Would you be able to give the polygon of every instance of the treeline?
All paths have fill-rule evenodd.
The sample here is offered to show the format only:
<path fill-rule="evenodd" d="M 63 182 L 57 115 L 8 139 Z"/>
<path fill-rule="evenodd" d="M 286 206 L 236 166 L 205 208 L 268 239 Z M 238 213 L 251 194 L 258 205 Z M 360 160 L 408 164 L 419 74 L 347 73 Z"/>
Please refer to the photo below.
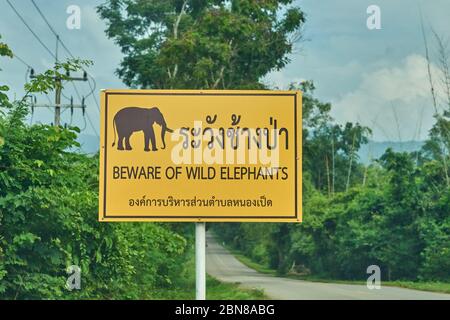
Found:
<path fill-rule="evenodd" d="M 68 151 L 77 147 L 75 140 L 78 128 L 63 129 L 39 124 L 31 126 L 25 124 L 27 98 L 11 103 L 6 95 L 7 87 L 0 83 L 0 299 L 97 298 L 169 298 L 187 290 L 186 282 L 192 269 L 192 225 L 186 224 L 98 223 L 98 203 L 98 157 L 89 157 Z M 277 1 L 168 1 L 164 0 L 148 1 L 129 0 L 125 4 L 107 0 L 96 9 L 106 25 L 105 34 L 120 47 L 124 57 L 116 72 L 126 85 L 136 88 L 157 89 L 259 89 L 267 87 L 259 81 L 270 71 L 283 68 L 289 61 L 289 55 L 305 21 L 304 13 L 292 4 L 293 0 Z M 25 85 L 26 94 L 54 91 L 56 85 L 55 76 L 65 83 L 67 72 L 78 70 L 82 61 L 76 60 L 56 65 L 54 69 L 46 71 Z M 78 265 L 82 271 L 82 290 L 68 293 L 63 287 L 68 276 L 65 270 L 69 265 Z M 0 42 L 0 58 L 14 57 L 6 44 Z"/>
<path fill-rule="evenodd" d="M 304 222 L 300 224 L 217 224 L 214 231 L 227 243 L 256 261 L 276 269 L 280 275 L 293 272 L 327 278 L 346 279 L 367 279 L 366 270 L 369 265 L 379 265 L 385 280 L 407 279 L 412 280 L 450 280 L 450 190 L 446 168 L 450 143 L 448 132 L 450 121 L 448 114 L 437 117 L 438 121 L 431 131 L 429 139 L 421 151 L 412 154 L 395 152 L 389 149 L 382 157 L 366 167 L 358 163 L 356 152 L 362 143 L 367 142 L 369 130 L 358 125 L 348 124 L 341 126 L 334 124 L 329 115 L 330 105 L 322 103 L 312 96 L 313 85 L 307 84 L 302 88 L 305 93 L 303 114 L 304 118 L 303 162 L 303 212 Z"/>
<path fill-rule="evenodd" d="M 29 107 L 26 98 L 11 103 L 6 94 L 9 87 L 2 85 L 0 89 L 0 299 L 137 299 L 168 298 L 186 292 L 186 279 L 191 279 L 192 268 L 185 267 L 192 255 L 190 238 L 193 232 L 185 225 L 126 223 L 98 223 L 98 156 L 90 157 L 74 151 L 80 145 L 75 141 L 80 129 L 57 127 L 41 124 L 29 125 L 25 122 Z M 56 84 L 53 77 L 65 79 L 66 71 L 79 68 L 84 62 L 75 60 L 67 63 L 57 64 L 54 70 L 50 70 L 26 85 L 27 94 L 52 90 Z M 81 290 L 68 291 L 66 281 L 74 272 L 66 269 L 73 264 L 81 269 Z M 0 43 L 0 56 L 12 57 L 12 53 L 6 44 Z"/>
<path fill-rule="evenodd" d="M 181 289 L 188 275 L 184 265 L 189 257 L 189 248 L 185 237 L 188 233 L 166 225 L 139 223 L 98 223 L 98 157 L 90 157 L 68 150 L 78 146 L 75 140 L 77 131 L 43 125 L 29 126 L 23 123 L 27 111 L 25 106 L 15 105 L 0 117 L 0 167 L 0 299 L 20 299 L 97 298 L 132 299 L 167 298 L 167 291 Z M 65 270 L 71 264 L 81 268 L 81 290 L 68 291 L 65 287 L 69 274 Z"/>
<path fill-rule="evenodd" d="M 305 94 L 303 105 L 304 128 L 303 155 L 304 224 L 218 224 L 215 229 L 226 241 L 257 261 L 270 265 L 283 274 L 292 270 L 327 276 L 347 278 L 363 278 L 368 264 L 380 264 L 385 278 L 448 279 L 450 270 L 448 153 L 450 124 L 447 117 L 439 116 L 422 153 L 415 155 L 387 152 L 380 161 L 366 167 L 358 163 L 356 150 L 369 139 L 370 130 L 357 124 L 336 125 L 329 115 L 331 105 L 314 99 L 312 84 L 303 84 Z M 184 291 L 190 270 L 192 231 L 189 225 L 125 223 L 98 223 L 98 158 L 67 151 L 77 147 L 75 140 L 78 129 L 24 124 L 28 106 L 25 98 L 11 103 L 6 95 L 8 88 L 0 84 L 0 299 L 101 298 L 168 298 L 170 291 Z M 107 25 L 106 35 L 117 43 L 125 56 L 116 73 L 128 86 L 151 89 L 257 89 L 268 88 L 260 80 L 270 72 L 284 67 L 297 40 L 301 38 L 305 15 L 292 1 L 217 1 L 130 1 L 123 7 L 115 1 L 107 1 L 98 7 L 98 13 Z M 25 86 L 27 94 L 55 90 L 55 76 L 64 80 L 67 72 L 76 70 L 79 63 L 59 64 Z M 67 278 L 66 267 L 77 264 L 82 270 L 82 290 L 69 292 L 64 287 Z M 13 53 L 0 41 L 0 56 L 13 58 Z M 159 26 L 148 33 L 150 25 Z"/>

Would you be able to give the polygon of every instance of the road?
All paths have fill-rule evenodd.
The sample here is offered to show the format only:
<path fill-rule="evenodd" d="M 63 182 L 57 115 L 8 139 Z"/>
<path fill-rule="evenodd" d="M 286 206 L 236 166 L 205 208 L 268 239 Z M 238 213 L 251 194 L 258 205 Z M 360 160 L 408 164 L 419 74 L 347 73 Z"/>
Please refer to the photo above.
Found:
<path fill-rule="evenodd" d="M 212 235 L 208 232 L 207 237 L 207 257 L 206 267 L 207 273 L 221 281 L 226 282 L 239 283 L 242 287 L 263 289 L 266 295 L 271 299 L 294 300 L 328 300 L 332 299 L 339 300 L 378 300 L 382 299 L 391 300 L 450 300 L 450 294 L 443 294 L 393 287 L 381 286 L 381 289 L 370 290 L 364 285 L 356 285 L 325 283 L 312 282 L 278 277 L 259 273 L 243 264 L 239 261 L 216 241 Z"/>

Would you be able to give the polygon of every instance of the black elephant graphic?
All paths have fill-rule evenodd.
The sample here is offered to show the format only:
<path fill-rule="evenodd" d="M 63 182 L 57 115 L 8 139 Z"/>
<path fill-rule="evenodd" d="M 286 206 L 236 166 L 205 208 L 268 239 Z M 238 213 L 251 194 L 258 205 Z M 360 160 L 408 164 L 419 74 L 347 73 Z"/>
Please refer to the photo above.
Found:
<path fill-rule="evenodd" d="M 130 137 L 135 132 L 143 131 L 144 137 L 145 151 L 150 151 L 149 144 L 151 141 L 152 151 L 157 151 L 153 124 L 156 123 L 161 126 L 162 130 L 161 131 L 162 149 L 165 149 L 165 135 L 166 131 L 172 133 L 172 129 L 168 128 L 163 115 L 157 107 L 150 108 L 132 107 L 127 107 L 118 111 L 114 117 L 113 123 L 114 131 L 114 141 L 111 147 L 114 147 L 116 142 L 116 129 L 117 127 L 118 143 L 117 150 L 132 150 L 130 143 Z M 123 140 L 125 140 L 125 149 L 123 145 Z"/>

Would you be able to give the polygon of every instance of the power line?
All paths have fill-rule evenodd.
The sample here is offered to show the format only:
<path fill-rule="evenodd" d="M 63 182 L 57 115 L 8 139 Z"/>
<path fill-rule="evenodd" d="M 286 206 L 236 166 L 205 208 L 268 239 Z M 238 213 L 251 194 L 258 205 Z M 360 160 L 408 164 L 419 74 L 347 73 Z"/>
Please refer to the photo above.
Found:
<path fill-rule="evenodd" d="M 74 59 L 73 55 L 61 39 L 59 35 L 55 30 L 46 17 L 43 12 L 34 0 L 31 0 L 31 2 L 35 8 L 50 30 L 56 38 L 56 46 L 55 50 L 56 54 L 52 56 L 54 56 L 56 62 L 58 62 L 58 52 L 59 44 L 68 52 L 70 56 Z M 85 98 L 82 98 L 76 85 L 74 80 L 80 80 L 82 79 L 73 78 L 69 77 L 68 80 L 71 82 L 77 96 L 80 101 L 81 105 L 83 109 L 83 116 L 85 116 L 84 107 L 84 102 Z M 64 97 L 69 100 L 67 96 L 65 96 L 61 89 L 57 94 L 57 104 L 59 104 L 61 94 Z M 61 114 L 59 108 L 61 107 L 57 107 L 58 109 L 58 118 Z M 70 99 L 72 107 L 73 106 L 73 101 L 74 100 Z M 72 108 L 71 106 L 71 119 L 72 117 Z M 56 114 L 55 117 L 55 123 L 60 121 L 56 121 Z M 87 77 L 82 80 L 86 81 Z M 88 73 L 82 68 L 84 72 Z M 93 128 L 96 133 L 94 126 Z M 91 124 L 93 123 L 89 120 Z"/>
<path fill-rule="evenodd" d="M 17 59 L 20 62 L 26 66 L 27 68 L 25 72 L 25 82 L 27 82 L 29 73 L 33 68 L 23 59 L 18 56 L 14 53 L 13 52 L 13 57 Z"/>
<path fill-rule="evenodd" d="M 30 0 L 36 9 L 41 17 L 47 25 L 52 33 L 56 36 L 56 54 L 53 53 L 49 48 L 33 30 L 9 0 L 6 0 L 8 4 L 26 27 L 50 55 L 58 62 L 58 55 L 57 57 L 58 47 L 58 42 L 62 46 L 72 59 L 76 58 L 60 38 L 58 33 L 57 33 L 34 0 Z M 95 80 L 83 67 L 82 70 L 91 77 L 94 83 L 94 89 L 89 81 L 88 81 L 91 91 L 89 95 L 91 95 L 95 89 L 96 85 Z M 85 114 L 88 119 L 89 123 L 97 137 L 99 137 L 99 135 L 89 116 L 87 112 Z M 83 100 L 73 80 L 68 79 L 70 80 L 78 97 L 82 102 Z M 15 55 L 17 59 L 29 68 L 32 69 L 30 65 L 26 63 L 26 61 Z M 60 113 L 58 111 L 58 120 L 56 120 L 56 113 L 55 116 L 55 124 L 58 124 L 59 120 Z M 94 100 L 99 111 L 99 105 L 94 95 Z M 47 95 L 47 99 L 51 102 L 48 96 Z M 57 100 L 57 105 L 59 102 Z"/>
<path fill-rule="evenodd" d="M 58 50 L 58 43 L 60 43 L 67 52 L 67 48 L 61 39 L 59 35 L 55 30 L 46 17 L 43 13 L 39 6 L 38 6 L 34 0 L 31 0 L 31 2 L 52 33 L 53 33 L 56 38 L 56 53 Z M 81 101 L 80 95 L 74 84 L 75 90 L 78 97 Z M 57 53 L 54 56 L 56 60 L 58 60 Z M 75 57 L 70 53 L 71 59 Z"/>
<path fill-rule="evenodd" d="M 28 79 L 29 73 L 32 68 L 28 67 L 25 73 L 25 83 L 27 83 Z"/>
<path fill-rule="evenodd" d="M 35 2 L 34 0 L 31 0 L 31 2 L 47 25 L 51 31 L 57 38 L 57 39 L 61 45 L 70 57 L 73 59 L 75 58 L 71 51 L 68 48 L 59 36 L 48 20 Z M 93 94 L 94 90 L 95 90 L 96 84 L 94 77 L 84 69 L 82 68 L 83 72 L 84 71 L 90 76 L 94 83 L 94 88 L 88 80 L 88 83 L 91 90 L 91 91 L 86 97 L 86 98 Z M 100 110 L 99 104 L 96 97 L 94 95 L 94 101 L 97 107 L 97 108 L 99 112 Z M 78 92 L 77 93 L 77 94 L 80 99 L 80 96 Z M 76 92 L 77 91 L 76 87 L 74 87 Z"/>
<path fill-rule="evenodd" d="M 52 26 L 37 4 L 36 4 L 34 0 L 31 0 L 31 1 L 33 5 L 36 9 L 41 17 L 47 25 L 51 31 L 57 38 L 57 40 L 69 55 L 72 59 L 75 59 L 74 55 L 72 53 L 65 44 L 62 40 L 59 35 Z"/>
<path fill-rule="evenodd" d="M 53 58 L 57 58 L 56 57 L 53 53 L 45 44 L 40 38 L 27 23 L 25 20 L 11 3 L 9 0 L 6 0 L 9 5 L 13 10 L 15 13 L 23 23 L 38 41 L 46 50 Z"/>
<path fill-rule="evenodd" d="M 74 82 L 72 80 L 71 82 L 74 88 L 75 92 L 77 96 L 81 103 L 82 99 L 81 96 Z"/>
<path fill-rule="evenodd" d="M 88 71 L 83 68 L 81 69 L 91 78 L 94 83 L 94 87 L 92 87 L 91 83 L 88 81 L 89 86 L 91 90 L 91 93 L 86 97 L 88 97 L 92 94 L 96 87 L 96 83 L 95 79 Z M 59 39 L 59 40 L 61 44 L 64 49 L 72 59 L 74 59 L 74 55 L 72 53 L 67 47 L 61 39 Z M 96 96 L 94 94 L 93 97 L 95 103 L 97 107 L 98 112 L 100 112 L 99 102 L 98 101 Z"/>
<path fill-rule="evenodd" d="M 91 78 L 94 83 L 94 87 L 92 87 L 91 83 L 88 81 L 89 86 L 91 90 L 90 95 L 89 93 L 87 97 L 88 97 L 92 94 L 96 87 L 96 83 L 95 79 L 88 71 L 83 68 L 81 69 L 86 72 L 87 75 Z M 60 38 L 59 40 L 62 46 L 69 56 L 73 59 L 75 57 Z M 94 95 L 93 94 L 93 98 L 99 112 L 100 112 L 99 102 L 98 101 L 96 96 Z"/>
<path fill-rule="evenodd" d="M 32 69 L 32 68 L 25 60 L 21 58 L 17 55 L 14 52 L 13 54 L 14 58 L 15 58 L 21 62 L 23 64 L 29 68 Z"/>
<path fill-rule="evenodd" d="M 31 0 L 31 2 L 38 12 L 41 17 L 47 25 L 52 33 L 56 36 L 58 44 L 58 41 L 67 53 L 72 59 L 76 59 L 72 53 L 65 44 L 64 42 L 59 35 L 55 30 L 46 17 L 40 8 L 36 3 L 34 0 Z M 80 103 L 82 99 L 80 94 L 76 85 L 73 81 L 71 81 L 77 96 L 80 101 Z M 87 97 L 92 94 L 94 90 L 91 85 L 89 81 L 88 82 L 89 86 L 91 90 L 91 91 L 87 96 Z M 95 86 L 95 80 L 83 67 L 82 69 L 83 71 L 90 76 L 93 80 Z M 97 99 L 96 100 L 94 96 L 94 100 L 97 106 L 98 111 L 99 109 L 99 105 Z M 64 94 L 63 96 L 67 99 L 68 99 Z"/>
<path fill-rule="evenodd" d="M 18 54 L 13 53 L 14 58 L 15 58 L 20 61 L 20 62 L 26 66 L 27 66 L 27 70 L 25 74 L 25 82 L 29 81 L 28 80 L 29 72 L 32 68 L 33 69 L 30 64 L 29 64 L 23 59 L 17 55 Z M 48 95 L 49 94 L 45 94 L 45 96 L 51 106 L 52 102 Z M 50 111 L 50 108 L 46 108 L 49 109 Z"/>
<path fill-rule="evenodd" d="M 92 77 L 91 77 L 94 83 L 94 87 L 92 87 L 91 83 L 90 83 L 88 79 L 88 82 L 90 89 L 91 87 L 91 91 L 90 95 L 92 95 L 96 87 L 96 82 L 94 78 Z M 94 100 L 97 107 L 98 112 L 100 113 L 100 108 L 99 103 L 96 96 L 94 94 L 93 96 Z"/>
<path fill-rule="evenodd" d="M 100 138 L 98 133 L 91 120 L 88 113 L 86 111 L 86 115 L 89 123 L 94 132 L 98 138 Z"/>
<path fill-rule="evenodd" d="M 45 94 L 45 96 L 47 99 L 49 103 L 50 106 L 52 103 L 53 103 L 48 95 L 49 94 Z"/>
<path fill-rule="evenodd" d="M 31 0 L 32 3 L 37 10 L 40 15 L 48 26 L 52 32 L 56 37 L 60 37 L 59 36 L 53 28 L 49 22 L 43 14 L 39 7 L 37 5 L 34 0 Z"/>

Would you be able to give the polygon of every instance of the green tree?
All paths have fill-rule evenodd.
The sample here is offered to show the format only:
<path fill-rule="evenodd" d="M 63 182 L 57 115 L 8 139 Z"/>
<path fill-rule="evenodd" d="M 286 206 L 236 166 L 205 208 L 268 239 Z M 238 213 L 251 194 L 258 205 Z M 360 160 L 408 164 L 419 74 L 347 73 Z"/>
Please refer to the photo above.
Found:
<path fill-rule="evenodd" d="M 363 167 L 358 162 L 358 157 L 357 152 L 363 144 L 368 143 L 368 137 L 371 132 L 369 128 L 361 126 L 360 124 L 346 123 L 342 125 L 334 123 L 333 118 L 330 116 L 331 104 L 322 102 L 314 96 L 315 85 L 311 82 L 305 82 L 299 85 L 295 84 L 291 84 L 290 89 L 303 91 L 303 103 L 302 107 L 303 119 L 303 171 L 307 178 L 310 178 L 316 188 L 330 195 L 338 191 L 346 190 L 357 183 L 362 183 L 363 179 Z"/>
<path fill-rule="evenodd" d="M 7 95 L 2 92 L 0 96 L 0 299 L 62 299 L 85 298 L 144 298 L 161 297 L 160 290 L 173 288 L 180 279 L 186 259 L 186 239 L 165 226 L 154 224 L 115 224 L 98 222 L 98 156 L 90 157 L 71 150 L 80 146 L 75 140 L 79 129 L 74 127 L 69 129 L 40 124 L 29 126 L 24 121 L 29 109 L 25 99 L 10 102 Z M 55 85 L 54 76 L 64 78 L 65 71 L 78 69 L 83 62 L 78 59 L 57 64 L 55 68 L 44 73 L 24 86 L 27 92 L 53 91 Z M 66 267 L 77 264 L 82 270 L 82 290 L 71 292 L 65 289 Z M 0 55 L 12 57 L 12 53 L 5 44 L 0 43 Z M 1 86 L 4 92 L 8 87 Z"/>
<path fill-rule="evenodd" d="M 159 0 L 155 1 L 139 0 L 110 0 L 98 7 L 99 14 L 107 23 L 106 34 L 120 46 L 125 56 L 117 73 L 128 86 L 156 89 L 181 88 L 226 89 L 251 88 L 261 88 L 260 78 L 275 69 L 281 69 L 289 62 L 288 54 L 292 52 L 293 44 L 300 36 L 300 29 L 306 19 L 300 9 L 292 6 L 292 0 L 277 1 L 273 0 L 258 1 L 248 0 Z"/>
<path fill-rule="evenodd" d="M 313 95 L 315 88 L 313 82 L 305 82 L 301 84 L 291 84 L 290 90 L 301 90 L 303 94 L 303 207 L 305 220 L 300 226 L 292 226 L 284 224 L 265 224 L 261 226 L 253 224 L 221 224 L 215 228 L 217 233 L 229 243 L 253 259 L 276 269 L 279 274 L 287 274 L 293 265 L 306 266 L 316 273 L 323 274 L 331 271 L 335 277 L 344 273 L 338 264 L 336 231 L 345 207 L 345 202 L 350 202 L 358 193 L 350 189 L 363 184 L 364 167 L 357 162 L 357 152 L 362 144 L 367 143 L 370 130 L 358 124 L 347 123 L 343 125 L 335 124 L 330 114 L 331 104 L 322 102 Z M 339 194 L 350 188 L 349 194 Z"/>

